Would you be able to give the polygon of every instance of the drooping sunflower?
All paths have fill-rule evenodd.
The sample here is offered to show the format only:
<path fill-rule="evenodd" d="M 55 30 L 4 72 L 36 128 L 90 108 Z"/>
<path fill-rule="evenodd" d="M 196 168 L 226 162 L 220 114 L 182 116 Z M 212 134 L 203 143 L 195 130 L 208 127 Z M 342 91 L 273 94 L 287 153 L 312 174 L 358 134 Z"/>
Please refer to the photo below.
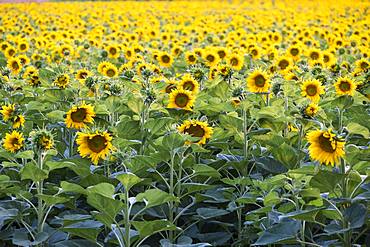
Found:
<path fill-rule="evenodd" d="M 340 158 L 344 156 L 345 154 L 344 150 L 345 142 L 341 140 L 333 133 L 331 129 L 325 131 L 319 130 L 312 131 L 307 134 L 307 139 L 310 145 L 308 149 L 311 159 L 315 160 L 321 163 L 334 166 L 339 162 Z"/>
<path fill-rule="evenodd" d="M 13 133 L 6 133 L 5 137 L 3 140 L 3 145 L 4 149 L 10 152 L 14 153 L 21 149 L 24 145 L 24 138 L 22 133 L 15 131 L 11 132 Z"/>
<path fill-rule="evenodd" d="M 340 77 L 342 78 L 338 78 L 338 79 L 334 85 L 336 90 L 336 93 L 339 95 L 348 95 L 353 96 L 355 91 L 356 91 L 357 86 L 355 82 L 349 78 L 347 77 Z"/>
<path fill-rule="evenodd" d="M 159 62 L 160 66 L 165 67 L 169 67 L 171 66 L 173 62 L 173 58 L 172 57 L 169 53 L 163 52 L 162 52 L 158 55 L 157 60 Z"/>
<path fill-rule="evenodd" d="M 100 159 L 105 159 L 108 154 L 113 150 L 112 140 L 112 136 L 107 132 L 96 131 L 95 133 L 88 133 L 78 132 L 76 142 L 78 146 L 78 151 L 82 158 L 89 157 L 93 163 L 93 164 L 97 165 Z"/>
<path fill-rule="evenodd" d="M 195 143 L 200 144 L 205 144 L 206 140 L 210 138 L 213 132 L 213 128 L 209 126 L 207 122 L 195 120 L 185 120 L 182 125 L 178 126 L 177 130 L 181 133 L 188 134 L 192 136 L 192 137 L 199 138 L 199 140 Z"/>
<path fill-rule="evenodd" d="M 261 70 L 255 70 L 253 73 L 248 76 L 247 81 L 247 86 L 250 92 L 255 93 L 265 93 L 269 91 L 271 84 L 268 76 L 267 73 Z"/>
<path fill-rule="evenodd" d="M 15 116 L 12 120 L 12 127 L 15 129 L 17 129 L 24 126 L 25 120 L 24 116 L 22 115 L 19 115 Z"/>
<path fill-rule="evenodd" d="M 320 95 L 324 94 L 324 86 L 321 85 L 321 82 L 315 79 L 316 80 L 308 80 L 304 81 L 301 87 L 301 95 L 309 99 L 314 102 L 318 102 L 320 99 Z"/>
<path fill-rule="evenodd" d="M 304 110 L 304 114 L 310 117 L 314 117 L 317 113 L 319 109 L 319 106 L 315 103 L 310 103 Z"/>
<path fill-rule="evenodd" d="M 177 87 L 186 90 L 190 91 L 195 95 L 198 93 L 199 89 L 199 83 L 189 74 L 185 74 L 182 78 L 180 82 L 179 82 Z"/>
<path fill-rule="evenodd" d="M 192 93 L 191 91 L 185 90 L 181 88 L 179 89 L 173 89 L 169 95 L 169 102 L 167 107 L 170 108 L 178 108 L 186 110 L 191 111 L 195 101 L 195 97 Z"/>
<path fill-rule="evenodd" d="M 36 87 L 40 85 L 41 85 L 41 83 L 38 73 L 34 73 L 36 74 L 30 76 L 27 80 L 27 83 L 31 86 Z"/>
<path fill-rule="evenodd" d="M 92 72 L 86 69 L 81 69 L 77 71 L 76 75 L 76 79 L 80 81 L 82 84 L 86 79 L 86 78 L 92 75 Z"/>
<path fill-rule="evenodd" d="M 16 57 L 12 57 L 8 59 L 7 66 L 12 72 L 15 76 L 16 75 L 20 72 L 22 68 L 22 64 L 20 59 Z"/>
<path fill-rule="evenodd" d="M 92 105 L 83 103 L 82 101 L 82 104 L 78 106 L 74 106 L 67 112 L 65 120 L 65 123 L 68 128 L 73 128 L 78 129 L 85 128 L 87 123 L 92 123 L 94 122 L 94 118 L 96 115 L 94 111 L 94 107 Z"/>
<path fill-rule="evenodd" d="M 355 63 L 356 67 L 356 71 L 360 71 L 362 72 L 367 70 L 370 69 L 370 63 L 367 59 L 363 58 L 361 59 L 356 61 Z"/>
<path fill-rule="evenodd" d="M 0 112 L 2 115 L 4 122 L 10 121 L 8 120 L 11 119 L 12 116 L 14 111 L 15 111 L 15 105 L 13 104 L 7 104 L 9 105 L 4 105 L 0 111 Z"/>
<path fill-rule="evenodd" d="M 244 60 L 243 56 L 242 56 L 238 54 L 232 54 L 227 58 L 227 62 L 229 66 L 233 69 L 238 71 L 241 70 L 244 64 Z"/>
<path fill-rule="evenodd" d="M 68 74 L 61 74 L 59 75 L 58 75 L 54 81 L 54 84 L 59 87 L 59 88 L 64 89 L 68 86 L 70 82 L 70 78 Z"/>

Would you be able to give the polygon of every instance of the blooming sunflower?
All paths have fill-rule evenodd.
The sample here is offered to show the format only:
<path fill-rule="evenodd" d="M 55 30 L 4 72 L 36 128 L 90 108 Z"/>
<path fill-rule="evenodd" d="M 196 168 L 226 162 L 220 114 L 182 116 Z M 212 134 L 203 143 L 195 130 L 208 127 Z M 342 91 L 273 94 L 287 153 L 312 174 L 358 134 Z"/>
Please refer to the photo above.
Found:
<path fill-rule="evenodd" d="M 3 140 L 3 145 L 4 149 L 13 153 L 14 153 L 19 150 L 24 146 L 24 138 L 22 133 L 15 131 L 11 132 L 13 133 L 6 133 L 5 137 Z"/>
<path fill-rule="evenodd" d="M 67 112 L 65 120 L 65 123 L 68 128 L 73 128 L 78 129 L 85 128 L 87 123 L 93 123 L 95 115 L 94 108 L 92 105 L 86 104 L 84 102 L 79 106 L 74 106 Z"/>
<path fill-rule="evenodd" d="M 200 144 L 205 144 L 206 140 L 210 138 L 213 132 L 213 131 L 212 127 L 209 127 L 207 122 L 200 121 L 196 120 L 185 120 L 182 125 L 178 126 L 177 130 L 181 133 L 187 134 L 200 139 L 195 143 Z"/>
<path fill-rule="evenodd" d="M 247 81 L 247 86 L 250 92 L 257 93 L 267 93 L 271 86 L 269 78 L 266 72 L 259 70 L 255 70 L 253 73 L 248 76 Z"/>
<path fill-rule="evenodd" d="M 63 89 L 65 89 L 68 85 L 70 83 L 70 79 L 69 75 L 65 74 L 60 74 L 62 75 L 58 75 L 54 81 L 54 84 L 60 88 Z"/>
<path fill-rule="evenodd" d="M 185 53 L 185 59 L 188 64 L 192 65 L 196 63 L 197 62 L 197 58 L 195 53 L 193 52 L 189 52 L 189 51 Z"/>
<path fill-rule="evenodd" d="M 22 68 L 22 64 L 20 59 L 16 57 L 12 57 L 8 59 L 7 66 L 12 72 L 15 75 L 17 75 L 20 71 Z"/>
<path fill-rule="evenodd" d="M 169 102 L 167 107 L 170 108 L 180 108 L 186 110 L 191 111 L 195 101 L 195 98 L 191 91 L 189 91 L 181 88 L 179 89 L 173 89 L 169 95 Z"/>
<path fill-rule="evenodd" d="M 315 103 L 310 103 L 304 110 L 304 112 L 307 116 L 312 117 L 316 115 L 319 109 L 319 106 Z"/>
<path fill-rule="evenodd" d="M 113 151 L 112 139 L 111 135 L 107 132 L 101 132 L 97 131 L 94 133 L 88 133 L 78 132 L 76 142 L 78 145 L 78 151 L 82 157 L 89 157 L 93 163 L 93 164 L 97 165 L 100 159 L 104 159 L 109 154 L 112 149 Z"/>
<path fill-rule="evenodd" d="M 86 79 L 86 78 L 92 75 L 91 71 L 90 71 L 86 69 L 81 69 L 77 71 L 76 75 L 76 79 L 80 81 L 82 84 Z"/>
<path fill-rule="evenodd" d="M 363 58 L 361 59 L 356 61 L 355 64 L 356 66 L 356 70 L 361 71 L 365 71 L 369 69 L 370 67 L 370 63 L 367 59 Z"/>
<path fill-rule="evenodd" d="M 219 57 L 217 53 L 212 50 L 209 49 L 205 51 L 203 55 L 203 58 L 208 66 L 211 67 L 215 66 L 217 65 L 219 61 Z"/>
<path fill-rule="evenodd" d="M 179 82 L 177 87 L 186 90 L 190 91 L 195 95 L 198 93 L 199 89 L 199 83 L 189 74 L 185 74 L 182 78 L 180 82 Z"/>
<path fill-rule="evenodd" d="M 103 70 L 103 73 L 102 74 L 108 77 L 113 78 L 111 77 L 116 77 L 118 75 L 118 71 L 117 67 L 113 64 L 111 64 L 107 65 Z"/>
<path fill-rule="evenodd" d="M 309 99 L 314 102 L 318 102 L 320 99 L 320 95 L 324 94 L 324 86 L 321 85 L 321 82 L 315 79 L 316 80 L 310 80 L 304 81 L 301 87 L 301 95 Z"/>
<path fill-rule="evenodd" d="M 350 79 L 346 77 L 340 77 L 342 78 L 338 78 L 338 79 L 334 85 L 336 90 L 336 93 L 339 95 L 349 95 L 353 96 L 357 86 L 355 82 Z"/>
<path fill-rule="evenodd" d="M 109 59 L 110 58 L 118 58 L 120 54 L 120 50 L 118 46 L 116 45 L 109 45 L 105 50 L 107 51 Z"/>
<path fill-rule="evenodd" d="M 22 115 L 19 115 L 15 116 L 12 120 L 12 127 L 15 129 L 17 129 L 24 126 L 25 120 L 24 116 Z"/>
<path fill-rule="evenodd" d="M 338 163 L 340 158 L 344 156 L 345 154 L 344 150 L 345 142 L 341 140 L 333 133 L 331 129 L 324 131 L 318 130 L 312 131 L 307 134 L 307 139 L 310 145 L 308 149 L 309 149 L 309 154 L 312 159 L 324 164 L 329 165 L 329 164 L 333 166 Z"/>
<path fill-rule="evenodd" d="M 4 121 L 6 122 L 12 117 L 13 113 L 15 110 L 15 105 L 13 104 L 7 104 L 9 105 L 4 105 L 0 111 L 0 112 L 2 115 Z"/>
<path fill-rule="evenodd" d="M 160 65 L 160 66 L 165 67 L 170 67 L 172 65 L 173 61 L 173 59 L 171 55 L 165 52 L 161 52 L 158 56 L 157 59 Z"/>
<path fill-rule="evenodd" d="M 241 70 L 244 64 L 244 58 L 240 55 L 236 54 L 232 54 L 227 58 L 227 62 L 229 66 L 233 69 L 238 71 Z"/>

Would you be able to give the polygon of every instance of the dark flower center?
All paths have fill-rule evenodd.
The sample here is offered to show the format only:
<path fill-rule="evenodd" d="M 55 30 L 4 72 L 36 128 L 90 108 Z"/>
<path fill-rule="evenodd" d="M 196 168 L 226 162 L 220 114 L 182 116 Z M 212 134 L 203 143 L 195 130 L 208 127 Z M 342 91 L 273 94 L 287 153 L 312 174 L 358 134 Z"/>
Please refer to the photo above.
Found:
<path fill-rule="evenodd" d="M 212 54 L 210 54 L 206 56 L 206 60 L 210 62 L 212 62 L 216 59 L 215 58 Z"/>
<path fill-rule="evenodd" d="M 230 61 L 230 62 L 232 66 L 236 66 L 240 63 L 239 62 L 237 58 L 232 58 Z"/>
<path fill-rule="evenodd" d="M 327 152 L 331 153 L 335 152 L 336 148 L 334 149 L 333 150 L 332 144 L 332 140 L 331 142 L 329 138 L 323 136 L 323 133 L 319 138 L 319 142 L 320 148 Z M 338 142 L 334 140 L 335 146 L 336 147 L 336 142 Z"/>
<path fill-rule="evenodd" d="M 113 69 L 109 69 L 106 71 L 106 75 L 109 77 L 113 77 L 115 75 L 115 71 Z"/>
<path fill-rule="evenodd" d="M 290 51 L 291 55 L 296 56 L 299 52 L 297 48 L 292 48 Z"/>
<path fill-rule="evenodd" d="M 263 75 L 257 75 L 255 78 L 255 85 L 258 87 L 264 87 L 266 80 Z"/>
<path fill-rule="evenodd" d="M 161 58 L 162 62 L 165 63 L 169 63 L 170 61 L 170 57 L 167 55 L 163 55 Z"/>
<path fill-rule="evenodd" d="M 193 90 L 195 87 L 194 83 L 191 81 L 187 81 L 183 84 L 183 88 L 190 91 L 194 91 Z"/>
<path fill-rule="evenodd" d="M 71 113 L 71 119 L 74 121 L 72 122 L 76 122 L 80 123 L 84 121 L 87 115 L 86 109 L 84 108 L 77 108 L 77 110 L 76 111 Z"/>
<path fill-rule="evenodd" d="M 319 57 L 319 53 L 315 52 L 313 52 L 310 54 L 310 58 L 314 60 L 317 60 Z"/>
<path fill-rule="evenodd" d="M 191 135 L 193 137 L 203 137 L 205 133 L 204 129 L 199 125 L 191 125 L 191 126 L 185 129 L 184 132 Z"/>
<path fill-rule="evenodd" d="M 349 82 L 347 81 L 341 81 L 339 85 L 340 90 L 345 92 L 350 90 L 351 88 L 351 86 Z"/>
<path fill-rule="evenodd" d="M 189 55 L 188 59 L 190 62 L 194 62 L 196 59 L 194 55 Z"/>
<path fill-rule="evenodd" d="M 109 49 L 109 53 L 113 55 L 115 55 L 117 52 L 116 48 L 112 47 Z"/>
<path fill-rule="evenodd" d="M 309 85 L 308 87 L 307 85 L 306 92 L 309 96 L 315 96 L 317 93 L 317 87 L 314 85 Z"/>
<path fill-rule="evenodd" d="M 105 149 L 107 147 L 106 140 L 104 137 L 104 136 L 99 135 L 95 135 L 94 137 L 88 139 L 87 142 L 89 149 L 96 153 L 98 153 Z"/>
<path fill-rule="evenodd" d="M 289 62 L 286 60 L 284 59 L 280 61 L 278 65 L 281 69 L 284 69 L 289 66 Z"/>
<path fill-rule="evenodd" d="M 176 96 L 175 101 L 176 105 L 182 108 L 183 107 L 184 107 L 188 104 L 189 100 L 189 99 L 188 95 L 181 93 L 180 93 Z"/>

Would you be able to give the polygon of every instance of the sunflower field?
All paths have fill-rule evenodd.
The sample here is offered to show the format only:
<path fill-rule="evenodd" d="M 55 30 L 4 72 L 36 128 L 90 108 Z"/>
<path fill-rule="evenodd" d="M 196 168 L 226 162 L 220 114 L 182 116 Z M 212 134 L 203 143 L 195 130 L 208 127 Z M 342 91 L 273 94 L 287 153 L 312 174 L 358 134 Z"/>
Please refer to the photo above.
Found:
<path fill-rule="evenodd" d="M 0 247 L 15 246 L 87 247 L 120 246 L 202 247 L 207 246 L 370 246 L 370 2 L 341 0 L 314 1 L 310 0 L 232 1 L 155 1 L 2 3 L 0 9 Z"/>

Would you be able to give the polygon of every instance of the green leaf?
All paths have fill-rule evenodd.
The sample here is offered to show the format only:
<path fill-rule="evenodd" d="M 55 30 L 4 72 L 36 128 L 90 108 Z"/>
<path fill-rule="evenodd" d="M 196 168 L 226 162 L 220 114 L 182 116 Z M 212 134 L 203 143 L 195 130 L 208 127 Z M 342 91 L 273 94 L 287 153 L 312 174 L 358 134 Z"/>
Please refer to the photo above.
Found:
<path fill-rule="evenodd" d="M 181 147 L 183 146 L 185 142 L 183 138 L 180 134 L 176 133 L 172 133 L 168 135 L 165 135 L 162 140 L 162 144 L 167 150 L 171 151 L 179 147 Z"/>
<path fill-rule="evenodd" d="M 168 193 L 158 189 L 150 189 L 146 191 L 137 195 L 135 199 L 139 202 L 145 202 L 146 206 L 146 208 L 148 208 L 156 206 L 163 204 L 167 202 L 174 201 L 178 202 L 179 201 L 178 198 L 169 194 Z"/>
<path fill-rule="evenodd" d="M 272 206 L 280 202 L 281 199 L 280 198 L 279 194 L 275 191 L 270 191 L 264 198 L 264 205 L 267 206 Z"/>
<path fill-rule="evenodd" d="M 87 239 L 95 243 L 96 241 L 97 236 L 100 232 L 103 225 L 100 222 L 91 220 L 87 220 L 85 221 L 79 222 L 63 227 L 62 230 L 67 232 L 71 234 L 82 238 Z"/>
<path fill-rule="evenodd" d="M 137 98 L 132 97 L 128 100 L 127 105 L 134 113 L 135 113 L 139 115 L 140 115 L 141 111 L 142 113 L 145 107 L 144 104 L 142 100 Z"/>
<path fill-rule="evenodd" d="M 37 182 L 45 180 L 47 177 L 48 179 L 48 174 L 46 171 L 42 170 L 33 163 L 28 163 L 21 169 L 20 173 L 21 175 L 21 180 L 31 179 L 32 181 Z"/>
<path fill-rule="evenodd" d="M 221 174 L 214 168 L 207 165 L 201 164 L 198 164 L 194 165 L 194 172 L 196 175 L 203 176 L 218 178 L 222 177 L 221 176 Z"/>
<path fill-rule="evenodd" d="M 30 159 L 32 159 L 34 156 L 34 152 L 32 150 L 28 150 L 26 151 L 20 152 L 14 155 L 16 156 L 13 157 L 17 158 Z"/>
<path fill-rule="evenodd" d="M 255 243 L 251 245 L 253 246 L 262 245 L 275 244 L 281 241 L 287 240 L 295 238 L 295 237 L 298 232 L 300 228 L 300 224 L 298 221 L 285 219 L 286 220 L 283 220 L 279 223 L 265 230 Z"/>
<path fill-rule="evenodd" d="M 283 218 L 289 218 L 306 221 L 311 222 L 316 222 L 315 217 L 316 219 L 316 216 L 320 211 L 323 208 L 313 208 L 315 209 L 302 210 L 291 212 L 280 217 Z"/>
<path fill-rule="evenodd" d="M 99 183 L 99 184 L 92 186 L 88 187 L 87 190 L 90 193 L 94 193 L 99 194 L 108 198 L 112 198 L 114 194 L 115 190 L 115 188 L 112 184 L 108 183 Z"/>
<path fill-rule="evenodd" d="M 44 164 L 49 167 L 49 171 L 55 170 L 58 169 L 65 168 L 68 167 L 66 168 L 78 167 L 73 162 L 65 161 L 48 161 Z"/>
<path fill-rule="evenodd" d="M 165 117 L 161 118 L 149 119 L 145 124 L 145 128 L 153 135 L 157 135 L 160 133 L 164 133 L 162 132 L 166 131 L 166 126 L 170 125 L 173 121 L 173 119 L 168 117 Z"/>
<path fill-rule="evenodd" d="M 358 134 L 363 136 L 364 138 L 369 139 L 370 137 L 370 133 L 369 129 L 357 123 L 352 122 L 347 125 L 347 128 L 350 134 Z"/>
<path fill-rule="evenodd" d="M 148 221 L 134 221 L 132 222 L 133 226 L 137 229 L 141 238 L 143 238 L 154 234 L 163 231 L 172 231 L 177 230 L 177 227 L 169 221 L 164 219 L 160 220 Z"/>
<path fill-rule="evenodd" d="M 57 204 L 65 203 L 65 202 L 69 201 L 69 198 L 59 196 L 51 195 L 39 194 L 35 196 L 39 198 L 40 198 L 49 206 Z"/>
<path fill-rule="evenodd" d="M 53 110 L 55 111 L 52 111 L 46 114 L 46 117 L 53 121 L 53 122 L 64 121 L 64 116 L 66 113 L 66 112 L 58 110 Z"/>
<path fill-rule="evenodd" d="M 82 194 L 87 194 L 87 193 L 83 187 L 77 184 L 66 182 L 68 181 L 62 181 L 61 183 L 61 187 L 63 190 L 63 192 L 72 192 Z"/>
<path fill-rule="evenodd" d="M 363 226 L 365 222 L 367 215 L 367 209 L 363 204 L 359 204 L 355 203 L 357 204 L 352 204 L 350 207 L 346 208 L 345 213 L 344 211 L 344 216 L 347 220 L 349 222 L 349 226 L 347 226 L 351 229 L 359 228 Z"/>
<path fill-rule="evenodd" d="M 59 242 L 54 245 L 56 247 L 84 247 L 88 246 L 92 247 L 96 247 L 101 246 L 96 244 L 91 242 L 91 241 L 80 239 L 73 239 L 69 240 L 66 240 Z"/>
<path fill-rule="evenodd" d="M 199 216 L 203 219 L 210 219 L 210 218 L 222 216 L 230 213 L 229 211 L 221 209 L 213 208 L 198 208 L 196 211 Z"/>
<path fill-rule="evenodd" d="M 87 200 L 88 204 L 89 204 L 101 212 L 99 220 L 101 220 L 107 227 L 111 227 L 111 224 L 113 224 L 115 218 L 118 213 L 123 207 L 124 206 L 122 202 L 121 201 L 112 199 L 97 193 L 89 193 Z"/>
<path fill-rule="evenodd" d="M 320 192 L 332 192 L 340 181 L 341 181 L 344 175 L 324 170 L 320 170 L 310 181 L 310 185 L 313 187 L 321 189 L 320 190 Z"/>
<path fill-rule="evenodd" d="M 288 169 L 296 168 L 295 167 L 295 166 L 297 163 L 299 158 L 297 152 L 297 150 L 291 146 L 285 143 L 283 143 L 283 144 L 276 148 L 273 148 L 272 152 L 275 158 L 279 161 Z"/>
<path fill-rule="evenodd" d="M 140 178 L 135 175 L 136 174 L 130 173 L 124 173 L 126 174 L 121 174 L 117 175 L 116 179 L 118 179 L 128 192 L 134 185 L 135 185 L 141 182 L 143 179 Z"/>

